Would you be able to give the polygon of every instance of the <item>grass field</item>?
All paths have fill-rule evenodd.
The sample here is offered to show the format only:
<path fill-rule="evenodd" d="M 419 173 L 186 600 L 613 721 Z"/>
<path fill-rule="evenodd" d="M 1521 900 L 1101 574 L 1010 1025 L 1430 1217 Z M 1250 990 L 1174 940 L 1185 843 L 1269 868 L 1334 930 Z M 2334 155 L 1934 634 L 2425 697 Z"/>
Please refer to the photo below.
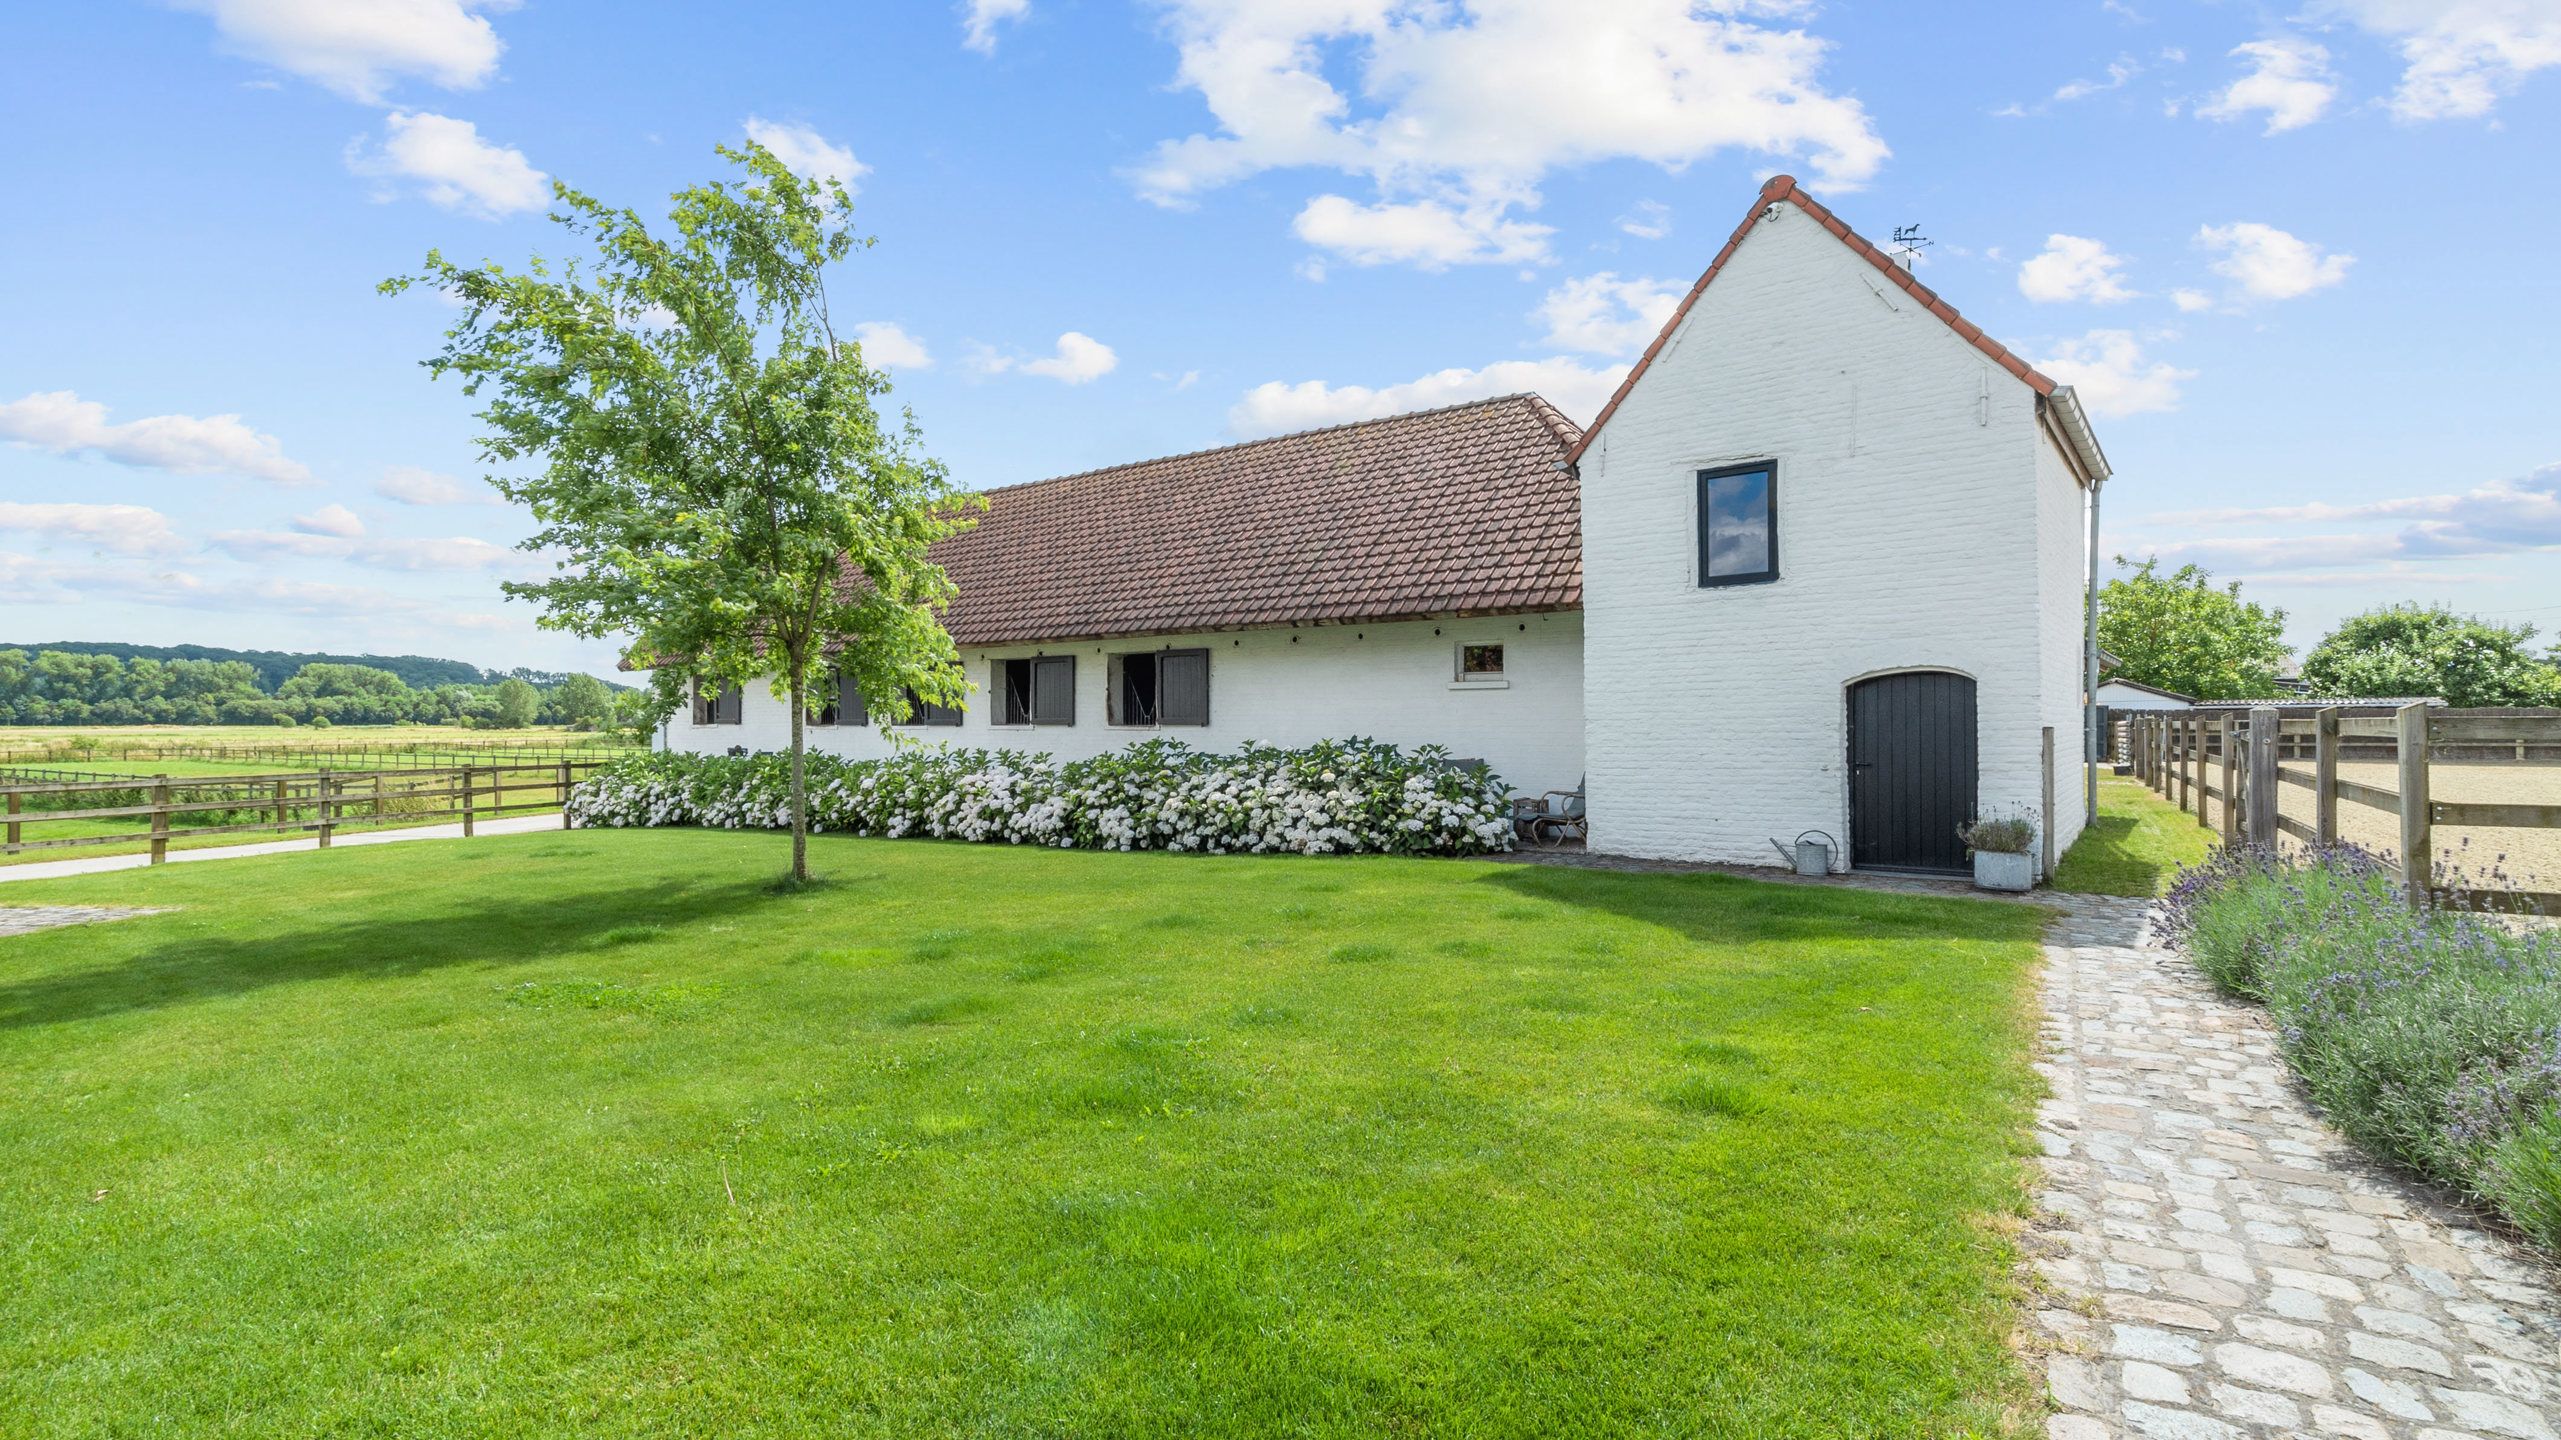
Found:
<path fill-rule="evenodd" d="M 613 737 L 552 726 L 505 730 L 433 726 L 349 726 L 334 727 L 192 726 L 0 727 L 0 767 L 27 766 L 134 773 L 216 773 L 172 768 L 185 765 L 246 766 L 258 770 L 313 768 L 359 768 L 368 763 L 412 763 L 442 755 L 552 754 L 564 748 L 614 747 Z"/>
<path fill-rule="evenodd" d="M 2035 908 L 1750 882 L 1472 862 L 1117 855 L 819 837 L 820 889 L 776 893 L 785 841 L 761 834 L 631 830 L 384 847 L 7 886 L 0 903 L 116 901 L 179 907 L 153 917 L 0 940 L 0 1408 L 16 1435 L 1954 1435 L 2035 1431 L 2037 1392 L 2007 1348 L 2031 1069 Z"/>
<path fill-rule="evenodd" d="M 2053 888 L 2073 892 L 2134 897 L 2164 894 L 2180 868 L 2203 861 L 2215 842 L 2215 836 L 2135 779 L 2101 775 L 2096 817 L 2057 865 Z"/>

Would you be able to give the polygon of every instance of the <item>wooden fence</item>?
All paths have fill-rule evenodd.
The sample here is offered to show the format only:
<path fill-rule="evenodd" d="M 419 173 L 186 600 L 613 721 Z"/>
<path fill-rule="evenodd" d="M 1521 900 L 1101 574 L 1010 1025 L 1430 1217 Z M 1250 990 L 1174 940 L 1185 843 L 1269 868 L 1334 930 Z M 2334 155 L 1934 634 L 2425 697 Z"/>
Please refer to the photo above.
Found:
<path fill-rule="evenodd" d="M 2336 707 L 2288 718 L 2268 706 L 2239 711 L 2161 711 L 2127 717 L 2126 749 L 2134 775 L 2203 825 L 2217 826 L 2225 843 L 2277 848 L 2280 835 L 2316 847 L 2340 842 L 2340 805 L 2366 806 L 2395 820 L 2399 844 L 2393 856 L 2412 904 L 2512 913 L 2561 914 L 2561 892 L 2442 884 L 2434 863 L 2434 832 L 2440 828 L 2479 827 L 2552 832 L 2561 843 L 2561 803 L 2443 801 L 2431 797 L 2432 760 L 2509 758 L 2524 764 L 2561 752 L 2561 710 L 2455 709 L 2414 704 L 2387 713 L 2350 714 Z M 2390 762 L 2397 781 L 2390 789 L 2341 776 L 2342 759 Z M 2287 789 L 2308 791 L 2310 819 L 2284 813 Z"/>
<path fill-rule="evenodd" d="M 436 823 L 459 819 L 464 836 L 473 836 L 477 821 L 563 807 L 574 785 L 606 762 L 566 759 L 542 763 L 505 763 L 346 772 L 329 771 L 225 776 L 133 776 L 64 782 L 0 782 L 0 855 L 148 842 L 151 864 L 164 863 L 170 841 L 236 834 L 314 834 L 325 849 L 340 830 Z M 111 833 L 28 838 L 25 832 L 49 825 L 96 821 L 139 821 L 149 828 L 121 828 Z"/>

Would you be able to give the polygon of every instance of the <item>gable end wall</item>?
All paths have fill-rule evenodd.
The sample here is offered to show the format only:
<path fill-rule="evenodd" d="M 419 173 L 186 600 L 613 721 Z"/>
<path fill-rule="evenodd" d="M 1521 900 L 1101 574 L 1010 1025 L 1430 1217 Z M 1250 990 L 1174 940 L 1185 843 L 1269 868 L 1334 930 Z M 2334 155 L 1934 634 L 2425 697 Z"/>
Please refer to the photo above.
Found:
<path fill-rule="evenodd" d="M 2079 623 L 2077 599 L 2061 617 L 2054 599 L 2080 551 L 2055 559 L 2066 501 L 2041 499 L 2036 394 L 1791 205 L 1753 228 L 1581 460 L 1585 558 L 1585 704 L 1595 849 L 1637 856 L 1777 864 L 1770 842 L 1821 829 L 1848 847 L 1846 687 L 1866 675 L 1913 668 L 1955 669 L 1977 680 L 1981 809 L 2037 808 L 2042 800 L 2041 727 L 2057 725 L 2057 792 L 2077 791 L 2077 712 L 2055 644 Z M 1704 590 L 1695 584 L 1695 471 L 1768 457 L 1779 462 L 1779 582 Z M 2078 827 L 2058 824 L 2058 849 Z"/>

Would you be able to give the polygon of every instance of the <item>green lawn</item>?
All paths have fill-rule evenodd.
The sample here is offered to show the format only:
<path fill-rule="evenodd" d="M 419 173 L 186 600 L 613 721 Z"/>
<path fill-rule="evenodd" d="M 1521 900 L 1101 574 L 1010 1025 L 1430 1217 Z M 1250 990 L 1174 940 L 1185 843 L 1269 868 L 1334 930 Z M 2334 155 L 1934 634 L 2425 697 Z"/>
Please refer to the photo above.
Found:
<path fill-rule="evenodd" d="M 182 907 L 160 916 L 0 940 L 0 1410 L 11 1436 L 1797 1435 L 1906 1437 L 2035 1430 L 2038 1392 L 2004 1344 L 2017 1315 L 2008 1230 L 2023 1207 L 2036 908 L 1677 875 L 1630 875 L 1475 862 L 1118 855 L 820 837 L 823 889 L 778 895 L 781 836 L 601 831 L 380 847 L 0 886 L 0 904 L 106 900 Z"/>
<path fill-rule="evenodd" d="M 2060 861 L 2052 883 L 2057 890 L 2141 898 L 2165 893 L 2180 868 L 2204 861 L 2215 841 L 2213 832 L 2197 824 L 2193 814 L 2180 811 L 2135 779 L 2101 776 L 2098 816 Z"/>

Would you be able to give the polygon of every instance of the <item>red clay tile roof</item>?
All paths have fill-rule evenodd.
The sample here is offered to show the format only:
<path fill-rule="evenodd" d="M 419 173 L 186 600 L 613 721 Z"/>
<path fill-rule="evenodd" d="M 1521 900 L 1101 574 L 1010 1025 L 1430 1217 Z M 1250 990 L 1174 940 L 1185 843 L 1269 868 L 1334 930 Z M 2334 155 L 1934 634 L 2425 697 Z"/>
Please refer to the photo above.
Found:
<path fill-rule="evenodd" d="M 1578 482 L 1561 464 L 1580 431 L 1539 396 L 1515 395 L 1142 462 L 994 490 L 976 528 L 933 549 L 958 589 L 945 624 L 962 647 L 1312 623 L 1368 622 L 1579 607 L 1581 596 Z"/>
<path fill-rule="evenodd" d="M 1770 179 L 1708 268 L 1686 294 L 1666 324 L 1574 447 L 1568 460 L 1578 460 L 1648 368 L 1767 207 L 1781 201 L 1792 203 L 1838 238 L 1957 333 L 2041 395 L 2052 395 L 2059 385 L 1968 321 L 1888 254 L 1847 226 L 1831 211 L 1800 188 L 1792 176 L 1781 174 Z"/>

